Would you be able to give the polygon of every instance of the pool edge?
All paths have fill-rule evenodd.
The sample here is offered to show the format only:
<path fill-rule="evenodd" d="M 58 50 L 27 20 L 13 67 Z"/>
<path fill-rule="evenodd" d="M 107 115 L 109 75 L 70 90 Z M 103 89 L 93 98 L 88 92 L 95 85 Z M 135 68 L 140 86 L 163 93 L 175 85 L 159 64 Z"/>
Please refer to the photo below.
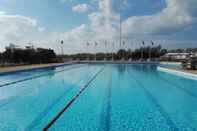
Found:
<path fill-rule="evenodd" d="M 46 69 L 59 67 L 67 65 L 80 64 L 77 62 L 71 62 L 67 63 L 57 64 L 59 63 L 51 65 L 49 65 L 45 66 L 47 65 L 38 67 L 32 67 L 28 68 L 28 67 L 24 69 L 20 69 L 5 71 L 0 71 L 0 77 L 2 75 L 6 75 L 14 73 L 23 72 L 32 71 L 42 69 Z"/>
<path fill-rule="evenodd" d="M 179 71 L 172 69 L 161 67 L 157 67 L 157 70 L 163 72 L 178 76 L 189 79 L 196 80 L 197 80 L 197 75 L 195 74 L 190 73 L 181 71 Z"/>

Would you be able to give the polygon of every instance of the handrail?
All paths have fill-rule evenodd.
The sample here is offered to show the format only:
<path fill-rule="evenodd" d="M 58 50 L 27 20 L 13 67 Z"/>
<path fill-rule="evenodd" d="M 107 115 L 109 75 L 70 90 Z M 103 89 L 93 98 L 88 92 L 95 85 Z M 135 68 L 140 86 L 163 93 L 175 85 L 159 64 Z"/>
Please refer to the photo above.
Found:
<path fill-rule="evenodd" d="M 66 103 L 64 108 L 61 109 L 63 110 L 60 110 L 60 113 L 59 111 L 55 117 L 53 117 L 53 119 L 45 126 L 44 127 L 42 130 L 43 131 L 47 131 L 60 117 L 72 104 L 81 94 L 91 83 L 104 69 L 106 67 L 104 67 L 98 71 L 87 83 L 87 84 L 83 86 L 75 96 L 73 96 L 71 100 L 67 103 Z"/>
<path fill-rule="evenodd" d="M 21 82 L 24 82 L 25 81 L 34 79 L 42 77 L 49 75 L 51 74 L 49 73 L 42 73 L 44 74 L 34 76 L 19 80 L 7 83 L 0 85 L 0 88 L 6 86 L 7 86 Z M 76 67 L 72 67 L 68 68 L 58 71 L 54 72 L 57 73 L 58 73 L 72 69 L 79 68 L 83 66 L 78 66 Z"/>

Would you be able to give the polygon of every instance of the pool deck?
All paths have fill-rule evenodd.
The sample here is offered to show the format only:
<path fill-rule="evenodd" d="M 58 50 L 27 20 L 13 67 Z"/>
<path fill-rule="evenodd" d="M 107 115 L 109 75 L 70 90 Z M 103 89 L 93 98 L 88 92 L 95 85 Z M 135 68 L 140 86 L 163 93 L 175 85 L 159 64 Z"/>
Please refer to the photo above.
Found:
<path fill-rule="evenodd" d="M 168 69 L 181 72 L 186 73 L 197 75 L 197 70 L 193 70 L 181 69 L 173 68 L 169 67 Z M 179 62 L 159 62 L 162 64 L 168 64 L 166 65 L 170 64 L 181 65 L 181 63 Z"/>
<path fill-rule="evenodd" d="M 186 73 L 194 74 L 197 75 L 197 70 L 191 70 L 179 69 L 172 69 L 174 70 Z"/>
<path fill-rule="evenodd" d="M 191 70 L 183 69 L 171 68 L 169 67 L 168 69 L 181 72 L 186 73 L 197 75 L 197 70 Z M 170 64 L 181 65 L 181 62 L 159 62 L 162 64 Z"/>
<path fill-rule="evenodd" d="M 162 67 L 157 67 L 157 70 L 161 72 L 168 73 L 173 75 L 180 76 L 184 78 L 195 80 L 197 80 L 197 76 L 196 71 L 189 72 L 186 70 L 177 69 Z"/>
<path fill-rule="evenodd" d="M 31 70 L 44 68 L 53 67 L 63 66 L 64 65 L 74 64 L 77 62 L 68 62 L 66 63 L 58 63 L 44 64 L 40 64 L 26 65 L 18 66 L 4 67 L 0 67 L 0 74 L 8 73 L 13 72 L 22 71 Z"/>

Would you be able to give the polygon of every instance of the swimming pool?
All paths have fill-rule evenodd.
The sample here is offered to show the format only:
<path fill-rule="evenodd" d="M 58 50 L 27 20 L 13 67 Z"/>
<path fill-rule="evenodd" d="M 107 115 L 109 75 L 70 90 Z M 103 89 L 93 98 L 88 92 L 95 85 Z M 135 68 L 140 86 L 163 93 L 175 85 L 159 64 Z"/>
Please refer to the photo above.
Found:
<path fill-rule="evenodd" d="M 79 65 L 74 65 L 38 71 L 32 71 L 24 73 L 4 75 L 0 76 L 0 130 L 5 131 L 11 131 L 15 130 L 20 131 L 35 131 L 42 130 L 65 106 L 80 90 L 83 87 L 89 83 L 87 87 L 61 116 L 57 120 L 49 129 L 49 131 L 94 131 L 138 131 L 142 130 L 153 131 L 170 131 L 174 130 L 189 131 L 197 130 L 197 81 L 170 74 L 157 70 L 157 65 L 133 64 L 118 64 L 94 65 L 83 64 Z"/>

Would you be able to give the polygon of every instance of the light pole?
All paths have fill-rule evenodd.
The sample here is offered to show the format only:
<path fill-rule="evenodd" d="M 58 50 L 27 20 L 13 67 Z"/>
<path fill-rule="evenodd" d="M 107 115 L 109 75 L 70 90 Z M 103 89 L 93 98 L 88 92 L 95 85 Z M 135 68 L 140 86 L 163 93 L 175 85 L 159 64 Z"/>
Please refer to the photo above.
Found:
<path fill-rule="evenodd" d="M 131 53 L 131 57 L 130 61 L 134 60 L 133 59 L 133 55 L 132 44 L 132 40 L 130 44 L 131 44 L 131 51 L 130 49 Z"/>
<path fill-rule="evenodd" d="M 121 10 L 121 6 L 119 9 L 119 16 L 120 14 L 119 18 L 120 16 L 119 21 L 119 38 L 120 40 L 119 39 L 120 48 L 121 50 L 122 42 L 122 16 L 121 12 L 122 14 Z"/>
<path fill-rule="evenodd" d="M 60 41 L 61 47 L 61 58 L 63 62 L 63 56 L 64 58 L 63 54 L 64 56 L 63 47 L 64 41 L 62 40 Z"/>
<path fill-rule="evenodd" d="M 125 47 L 125 43 L 124 39 L 122 43 L 123 47 L 123 51 L 124 49 L 125 51 L 123 55 L 123 60 L 126 60 L 126 51 Z"/>
<path fill-rule="evenodd" d="M 121 49 L 122 41 L 122 26 L 121 13 L 121 7 L 120 10 L 120 19 L 119 23 L 120 21 L 119 25 L 120 23 L 119 27 L 119 31 L 120 35 L 119 33 L 120 41 L 119 40 L 120 44 L 119 42 L 120 46 Z"/>
<path fill-rule="evenodd" d="M 107 58 L 107 43 L 106 39 L 104 43 L 105 45 L 106 50 L 105 53 L 105 57 L 104 59 L 106 62 Z"/>
<path fill-rule="evenodd" d="M 63 48 L 64 41 L 62 39 L 60 43 L 61 43 L 61 51 L 62 57 L 64 55 Z"/>
<path fill-rule="evenodd" d="M 89 61 L 90 59 L 90 57 L 88 57 L 89 56 L 88 53 L 90 51 L 87 51 L 87 60 Z M 89 42 L 86 43 L 87 47 L 87 50 L 89 49 L 89 44 L 90 46 Z"/>
<path fill-rule="evenodd" d="M 95 62 L 97 59 L 97 55 L 95 51 Z M 95 48 L 96 48 L 98 44 L 95 40 Z"/>
<path fill-rule="evenodd" d="M 114 61 L 114 46 L 115 46 L 114 42 L 112 42 L 112 61 Z"/>

